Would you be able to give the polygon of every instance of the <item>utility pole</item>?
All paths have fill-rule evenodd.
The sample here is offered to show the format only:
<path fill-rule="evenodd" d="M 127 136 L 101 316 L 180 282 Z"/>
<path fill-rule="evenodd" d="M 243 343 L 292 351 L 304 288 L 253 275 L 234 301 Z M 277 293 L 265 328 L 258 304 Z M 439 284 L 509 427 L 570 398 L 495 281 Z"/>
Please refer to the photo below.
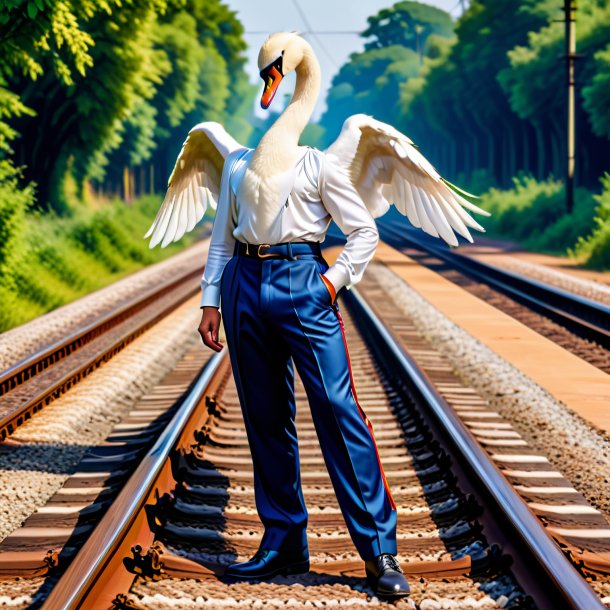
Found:
<path fill-rule="evenodd" d="M 572 213 L 574 205 L 574 180 L 575 158 L 575 61 L 577 57 L 576 50 L 576 7 L 575 0 L 564 0 L 566 53 L 565 55 L 567 74 L 567 157 L 566 190 L 566 208 L 568 214 Z"/>

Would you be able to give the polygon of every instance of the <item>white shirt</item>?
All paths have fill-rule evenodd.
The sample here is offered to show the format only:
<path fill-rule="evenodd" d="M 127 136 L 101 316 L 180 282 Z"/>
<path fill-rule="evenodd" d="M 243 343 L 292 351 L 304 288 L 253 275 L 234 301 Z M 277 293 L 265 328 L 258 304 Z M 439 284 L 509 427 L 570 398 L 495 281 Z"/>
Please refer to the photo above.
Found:
<path fill-rule="evenodd" d="M 225 265 L 232 257 L 236 240 L 252 244 L 303 241 L 324 241 L 328 227 L 333 219 L 347 238 L 344 248 L 323 275 L 333 284 L 337 293 L 344 286 L 349 289 L 362 278 L 366 267 L 374 255 L 379 239 L 379 233 L 375 222 L 352 183 L 346 171 L 318 149 L 308 148 L 297 165 L 296 178 L 291 192 L 286 202 L 281 208 L 274 222 L 273 235 L 281 237 L 273 242 L 266 241 L 267 235 L 253 235 L 250 210 L 236 199 L 234 182 L 239 180 L 253 151 L 249 149 L 243 157 L 234 163 L 229 155 L 223 169 L 219 197 L 211 238 L 207 261 L 201 281 L 202 297 L 200 306 L 211 306 L 220 307 L 220 279 Z"/>

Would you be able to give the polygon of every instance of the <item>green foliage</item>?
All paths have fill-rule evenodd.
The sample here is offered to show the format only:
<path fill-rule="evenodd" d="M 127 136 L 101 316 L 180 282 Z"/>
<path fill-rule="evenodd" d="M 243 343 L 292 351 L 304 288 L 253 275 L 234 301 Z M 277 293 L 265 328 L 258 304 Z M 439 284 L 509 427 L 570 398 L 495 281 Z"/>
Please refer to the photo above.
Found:
<path fill-rule="evenodd" d="M 94 211 L 81 209 L 71 218 L 39 213 L 26 216 L 25 212 L 32 199 L 25 200 L 27 192 L 23 192 L 19 201 L 8 199 L 0 185 L 0 290 L 3 306 L 0 310 L 0 333 L 112 282 L 144 266 L 170 256 L 196 239 L 196 232 L 187 235 L 178 243 L 172 244 L 165 249 L 149 249 L 147 241 L 141 238 L 147 229 L 160 204 L 159 197 L 143 197 L 128 206 L 117 200 Z M 12 201 L 10 209 L 1 202 Z"/>
<path fill-rule="evenodd" d="M 594 198 L 598 203 L 594 220 L 595 225 L 592 232 L 584 237 L 579 237 L 575 247 L 571 250 L 571 254 L 584 261 L 587 266 L 598 269 L 610 269 L 610 174 L 606 173 L 601 179 L 603 190 L 600 195 L 595 195 Z"/>
<path fill-rule="evenodd" d="M 328 108 L 320 120 L 325 131 L 324 138 L 318 136 L 318 141 L 325 146 L 329 145 L 337 136 L 346 118 L 352 114 L 363 113 L 397 126 L 408 100 L 420 92 L 425 83 L 422 76 L 450 45 L 453 37 L 453 23 L 449 14 L 431 6 L 416 2 L 398 2 L 390 8 L 381 11 L 368 19 L 370 25 L 361 36 L 374 39 L 365 44 L 365 52 L 351 54 L 349 62 L 343 65 L 333 80 L 327 99 Z"/>
<path fill-rule="evenodd" d="M 65 85 L 72 85 L 77 74 L 84 75 L 87 69 L 92 66 L 93 60 L 89 52 L 94 43 L 93 39 L 82 27 L 82 22 L 93 18 L 100 12 L 108 13 L 121 4 L 120 0 L 110 0 L 99 2 L 92 0 L 5 0 L 0 6 L 0 39 L 3 43 L 2 48 L 3 72 L 9 75 L 14 69 L 33 80 L 43 74 L 48 63 L 56 78 Z"/>
<path fill-rule="evenodd" d="M 403 46 L 395 45 L 352 54 L 349 62 L 343 66 L 333 80 L 333 85 L 328 94 L 328 108 L 321 121 L 327 133 L 326 145 L 330 143 L 338 134 L 346 118 L 355 113 L 369 114 L 380 120 L 392 122 L 400 108 L 401 87 L 404 82 L 418 75 L 420 68 L 420 60 L 415 52 Z"/>
<path fill-rule="evenodd" d="M 431 161 L 437 162 L 435 156 L 442 157 L 446 162 L 438 168 L 454 179 L 459 173 L 468 174 L 485 167 L 501 184 L 517 172 L 514 161 L 516 155 L 500 150 L 504 142 L 520 136 L 520 127 L 516 125 L 505 94 L 497 80 L 498 72 L 508 65 L 507 52 L 516 45 L 527 40 L 527 32 L 543 24 L 545 19 L 538 0 L 520 0 L 516 10 L 514 0 L 499 0 L 492 2 L 473 0 L 468 10 L 457 23 L 455 30 L 457 38 L 453 44 L 438 48 L 435 61 L 429 62 L 422 72 L 423 83 L 404 93 L 407 106 L 401 114 L 399 126 L 417 142 L 429 142 L 432 148 Z M 505 159 L 513 159 L 513 167 L 501 165 Z"/>
<path fill-rule="evenodd" d="M 162 82 L 154 88 L 154 96 L 141 104 L 139 112 L 127 119 L 129 129 L 123 135 L 124 140 L 109 160 L 108 181 L 121 182 L 123 167 L 150 160 L 154 166 L 158 189 L 163 188 L 186 134 L 192 126 L 205 120 L 216 120 L 223 123 L 233 136 L 245 141 L 252 128 L 247 118 L 251 111 L 251 103 L 254 92 L 243 69 L 245 60 L 242 53 L 245 48 L 243 28 L 233 13 L 219 0 L 186 0 L 179 5 L 171 7 L 158 21 L 153 32 L 155 55 L 162 77 Z M 149 123 L 154 120 L 154 133 L 149 130 Z"/>
<path fill-rule="evenodd" d="M 179 125 L 187 113 L 193 110 L 201 93 L 199 81 L 201 70 L 192 68 L 202 65 L 205 59 L 206 51 L 198 37 L 196 19 L 186 11 L 172 12 L 165 22 L 159 24 L 156 31 L 157 45 L 163 58 L 165 78 L 158 90 L 154 102 L 160 113 L 158 131 L 165 135 L 169 135 L 171 129 Z"/>
<path fill-rule="evenodd" d="M 538 30 L 530 33 L 527 45 L 519 45 L 507 52 L 511 64 L 498 73 L 498 79 L 510 101 L 512 109 L 521 117 L 539 121 L 545 119 L 550 113 L 561 113 L 565 105 L 565 73 L 557 69 L 557 60 L 565 50 L 565 41 L 563 28 L 556 23 L 551 22 Z M 584 63 L 578 62 L 579 85 L 584 85 L 588 91 L 589 103 L 588 109 L 599 112 L 594 96 L 603 90 L 604 70 L 604 53 L 596 54 L 596 52 L 608 46 L 608 29 L 610 22 L 610 5 L 599 3 L 595 0 L 586 0 L 578 5 L 577 24 L 577 51 L 583 54 Z M 600 116 L 595 116 L 594 123 L 604 120 Z M 596 66 L 594 56 L 601 63 Z M 592 78 L 595 85 L 590 90 Z M 606 71 L 605 79 L 609 78 Z"/>
<path fill-rule="evenodd" d="M 584 102 L 584 106 L 589 114 L 590 119 L 594 133 L 601 137 L 610 138 L 610 114 L 608 110 L 610 107 L 610 42 L 605 48 L 596 52 L 594 56 L 595 64 L 594 72 L 589 84 L 582 88 L 582 93 Z"/>
<path fill-rule="evenodd" d="M 491 235 L 516 241 L 533 250 L 562 254 L 576 243 L 581 235 L 588 234 L 594 226 L 595 202 L 591 193 L 583 189 L 577 189 L 575 210 L 572 215 L 565 214 L 565 195 L 562 183 L 551 178 L 540 182 L 531 177 L 524 176 L 513 179 L 514 187 L 508 190 L 492 188 L 482 196 L 481 206 L 493 215 L 485 220 L 485 228 Z"/>
<path fill-rule="evenodd" d="M 25 115 L 32 115 L 33 113 L 29 108 L 22 103 L 18 95 L 13 93 L 3 86 L 6 84 L 0 73 L 0 154 L 4 154 L 12 152 L 10 141 L 14 139 L 18 135 L 15 129 L 12 128 L 7 121 L 10 117 L 17 117 Z"/>
<path fill-rule="evenodd" d="M 243 28 L 233 13 L 219 0 L 41 0 L 32 2 L 12 0 L 0 8 L 0 149 L 8 150 L 2 143 L 21 135 L 14 145 L 16 156 L 24 166 L 25 181 L 36 181 L 40 208 L 66 213 L 72 208 L 64 189 L 67 173 L 75 177 L 79 194 L 88 179 L 104 180 L 107 174 L 112 191 L 122 182 L 123 168 L 150 161 L 156 166 L 159 188 L 164 184 L 173 159 L 189 128 L 203 120 L 221 120 L 230 114 L 232 125 L 247 136 L 246 114 L 249 89 L 245 72 Z"/>
<path fill-rule="evenodd" d="M 18 258 L 18 254 L 24 245 L 22 240 L 26 217 L 26 213 L 33 203 L 33 193 L 31 188 L 20 190 L 18 186 L 19 172 L 7 161 L 0 161 L 0 275 L 5 276 Z M 1 284 L 6 287 L 4 279 Z"/>
<path fill-rule="evenodd" d="M 136 174 L 140 191 L 147 190 L 152 177 L 157 177 L 157 188 L 164 193 L 166 180 L 185 135 L 194 124 L 206 120 L 225 121 L 244 140 L 253 128 L 247 118 L 253 93 L 245 73 L 243 26 L 221 0 L 3 0 L 0 4 L 0 296 L 3 306 L 0 316 L 0 331 L 25 321 L 173 253 L 193 240 L 192 234 L 166 249 L 150 250 L 143 237 L 158 209 L 159 197 L 142 198 L 127 206 L 119 201 L 103 205 L 96 199 L 94 211 L 84 193 L 90 192 L 92 179 L 98 192 L 131 193 Z M 19 159 L 19 170 L 10 158 Z"/>
<path fill-rule="evenodd" d="M 374 36 L 374 40 L 365 44 L 365 49 L 368 50 L 396 45 L 402 45 L 417 52 L 419 33 L 419 44 L 422 48 L 431 34 L 449 37 L 453 36 L 453 23 L 450 16 L 447 12 L 424 3 L 409 1 L 395 3 L 391 8 L 381 10 L 375 15 L 368 18 L 369 27 L 361 34 L 366 38 Z"/>
<path fill-rule="evenodd" d="M 40 206 L 66 212 L 70 207 L 61 189 L 65 182 L 66 172 L 71 171 L 82 184 L 93 164 L 99 172 L 101 153 L 116 144 L 117 123 L 125 120 L 138 100 L 150 98 L 161 76 L 150 41 L 152 28 L 158 15 L 167 9 L 167 0 L 154 0 L 145 3 L 139 0 L 38 0 L 35 12 L 30 1 L 3 3 L 0 30 L 0 79 L 24 107 L 31 109 L 32 117 L 11 120 L 11 116 L 25 113 L 7 112 L 0 120 L 22 136 L 14 145 L 16 156 L 24 166 L 24 180 L 36 180 Z"/>
<path fill-rule="evenodd" d="M 362 36 L 376 36 L 363 53 L 353 55 L 336 76 L 328 98 L 328 109 L 322 118 L 325 146 L 331 142 L 348 116 L 362 111 L 390 124 L 409 136 L 444 177 L 474 193 L 481 193 L 493 186 L 503 190 L 490 190 L 486 197 L 501 206 L 489 225 L 499 236 L 520 240 L 533 248 L 563 252 L 592 230 L 594 201 L 586 188 L 595 189 L 599 175 L 608 169 L 610 155 L 610 47 L 609 42 L 610 4 L 601 0 L 582 0 L 578 3 L 576 31 L 577 52 L 584 55 L 576 64 L 576 183 L 581 186 L 573 215 L 565 215 L 562 187 L 551 177 L 564 175 L 566 164 L 566 134 L 565 38 L 560 1 L 554 0 L 470 0 L 468 9 L 451 29 L 449 16 L 438 9 L 424 8 L 425 16 L 418 12 L 418 3 L 400 2 L 370 18 L 370 27 Z M 405 52 L 414 50 L 416 23 L 424 40 L 422 64 L 409 63 Z M 600 234 L 608 230 L 606 222 L 599 227 Z M 513 176 L 535 176 L 521 179 L 514 183 Z"/>
<path fill-rule="evenodd" d="M 325 130 L 321 125 L 312 123 L 306 126 L 300 138 L 299 144 L 305 146 L 310 146 L 316 148 L 323 148 L 322 142 L 325 134 Z"/>

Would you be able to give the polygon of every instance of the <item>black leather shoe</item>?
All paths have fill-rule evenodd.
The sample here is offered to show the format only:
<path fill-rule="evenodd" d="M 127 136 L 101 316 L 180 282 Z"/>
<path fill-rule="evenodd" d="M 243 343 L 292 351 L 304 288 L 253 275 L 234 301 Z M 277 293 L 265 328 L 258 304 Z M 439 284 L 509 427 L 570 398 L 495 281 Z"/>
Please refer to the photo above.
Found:
<path fill-rule="evenodd" d="M 370 560 L 365 561 L 365 567 L 368 583 L 378 595 L 386 597 L 402 597 L 410 594 L 410 590 L 409 585 L 399 564 L 394 555 L 388 553 L 384 553 Z"/>
<path fill-rule="evenodd" d="M 251 559 L 245 562 L 232 564 L 226 568 L 224 575 L 231 578 L 248 579 L 266 579 L 271 578 L 276 575 L 287 575 L 307 573 L 310 567 L 308 550 L 306 549 L 299 551 L 279 551 L 271 549 L 259 549 Z"/>

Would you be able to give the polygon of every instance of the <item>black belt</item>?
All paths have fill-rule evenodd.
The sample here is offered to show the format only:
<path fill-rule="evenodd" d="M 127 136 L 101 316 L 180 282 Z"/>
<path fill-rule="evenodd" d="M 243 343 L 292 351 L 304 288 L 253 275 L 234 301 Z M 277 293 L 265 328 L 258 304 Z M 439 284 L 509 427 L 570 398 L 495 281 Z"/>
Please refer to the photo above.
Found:
<path fill-rule="evenodd" d="M 315 241 L 293 242 L 288 242 L 273 244 L 248 244 L 240 241 L 236 241 L 233 255 L 246 256 L 259 259 L 272 258 L 299 259 L 302 255 L 311 255 L 322 256 L 320 242 Z"/>

